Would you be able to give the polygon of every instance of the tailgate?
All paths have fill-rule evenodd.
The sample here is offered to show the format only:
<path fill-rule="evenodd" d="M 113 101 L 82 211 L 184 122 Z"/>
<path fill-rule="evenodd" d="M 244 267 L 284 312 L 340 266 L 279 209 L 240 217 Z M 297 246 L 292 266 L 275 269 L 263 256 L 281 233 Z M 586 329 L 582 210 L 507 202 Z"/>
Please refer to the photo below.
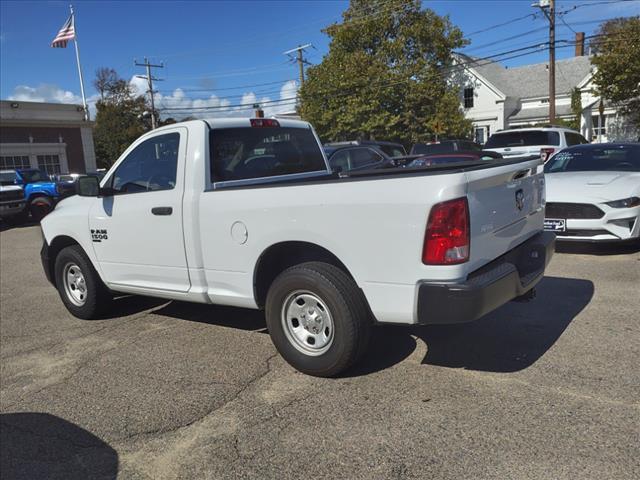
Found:
<path fill-rule="evenodd" d="M 471 239 L 469 272 L 477 269 L 512 249 L 543 229 L 544 213 L 544 175 L 540 159 L 535 159 L 484 169 L 467 171 L 467 193 L 470 215 Z"/>
<path fill-rule="evenodd" d="M 487 149 L 501 154 L 505 158 L 511 158 L 522 157 L 540 154 L 540 147 L 518 146 L 511 147 L 497 148 L 493 148 Z"/>

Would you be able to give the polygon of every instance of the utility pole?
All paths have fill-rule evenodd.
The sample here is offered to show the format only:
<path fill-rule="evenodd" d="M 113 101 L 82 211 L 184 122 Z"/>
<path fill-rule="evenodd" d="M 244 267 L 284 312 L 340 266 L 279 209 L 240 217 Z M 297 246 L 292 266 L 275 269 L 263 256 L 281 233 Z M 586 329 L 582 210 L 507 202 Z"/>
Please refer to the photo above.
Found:
<path fill-rule="evenodd" d="M 300 86 L 302 86 L 304 82 L 304 65 L 309 65 L 309 63 L 303 56 L 303 51 L 308 48 L 314 46 L 311 44 L 306 44 L 293 49 L 287 51 L 282 53 L 289 56 L 291 60 L 298 63 L 299 71 L 299 76 Z M 297 53 L 296 58 L 292 57 L 293 52 Z"/>
<path fill-rule="evenodd" d="M 540 8 L 548 20 L 549 22 L 549 121 L 552 125 L 555 121 L 556 116 L 555 101 L 555 20 L 555 0 L 539 0 L 539 2 L 531 5 Z"/>
<path fill-rule="evenodd" d="M 164 68 L 164 64 L 150 64 L 146 56 L 144 59 L 144 63 L 139 63 L 134 60 L 135 66 L 142 66 L 146 67 L 146 76 L 136 75 L 137 78 L 142 78 L 147 80 L 148 88 L 147 93 L 149 94 L 151 106 L 151 115 L 152 129 L 157 128 L 157 121 L 155 107 L 154 95 L 155 91 L 153 89 L 153 81 L 161 81 L 162 79 L 157 78 L 153 77 L 151 72 L 151 68 Z"/>

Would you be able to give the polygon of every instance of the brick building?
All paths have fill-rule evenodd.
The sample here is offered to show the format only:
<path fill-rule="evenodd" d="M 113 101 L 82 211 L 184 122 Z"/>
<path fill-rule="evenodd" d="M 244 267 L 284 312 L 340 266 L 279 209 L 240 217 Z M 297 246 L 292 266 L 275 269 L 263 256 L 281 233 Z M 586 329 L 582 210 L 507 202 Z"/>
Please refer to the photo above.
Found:
<path fill-rule="evenodd" d="M 1 100 L 0 105 L 0 169 L 15 168 L 37 168 L 45 170 L 49 173 L 83 173 L 96 170 L 96 164 L 92 132 L 93 122 L 84 121 L 84 113 L 81 105 L 14 101 Z"/>

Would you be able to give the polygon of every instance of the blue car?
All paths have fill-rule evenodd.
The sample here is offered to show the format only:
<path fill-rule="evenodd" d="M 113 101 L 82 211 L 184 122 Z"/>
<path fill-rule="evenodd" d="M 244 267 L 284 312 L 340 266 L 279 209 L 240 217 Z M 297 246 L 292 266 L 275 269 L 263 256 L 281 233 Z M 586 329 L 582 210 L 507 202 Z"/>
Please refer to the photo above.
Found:
<path fill-rule="evenodd" d="M 46 173 L 37 169 L 19 169 L 15 170 L 2 170 L 3 177 L 13 177 L 13 184 L 22 186 L 24 190 L 27 207 L 32 217 L 35 221 L 39 221 L 52 210 L 60 196 L 57 187 L 56 182 L 52 181 Z"/>

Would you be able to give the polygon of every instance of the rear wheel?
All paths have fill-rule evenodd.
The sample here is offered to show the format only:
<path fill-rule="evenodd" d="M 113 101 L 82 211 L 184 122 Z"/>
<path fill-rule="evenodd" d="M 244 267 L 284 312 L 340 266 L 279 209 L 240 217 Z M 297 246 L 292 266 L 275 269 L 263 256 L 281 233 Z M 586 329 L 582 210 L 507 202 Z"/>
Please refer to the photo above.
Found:
<path fill-rule="evenodd" d="M 89 259 L 79 245 L 72 245 L 61 250 L 55 260 L 55 273 L 56 285 L 60 296 L 67 309 L 76 317 L 84 319 L 91 319 L 100 316 L 110 304 L 111 296 L 108 290 L 99 277 Z"/>
<path fill-rule="evenodd" d="M 53 201 L 48 197 L 42 196 L 38 196 L 33 198 L 30 202 L 29 207 L 31 215 L 34 221 L 40 222 L 52 209 L 53 207 Z"/>
<path fill-rule="evenodd" d="M 364 298 L 354 281 L 343 271 L 332 265 L 319 262 L 309 262 L 292 267 L 282 273 L 275 279 L 268 292 L 266 306 L 267 326 L 275 346 L 286 361 L 301 372 L 315 376 L 328 377 L 337 375 L 355 364 L 365 352 L 370 338 L 371 322 L 369 311 Z"/>

